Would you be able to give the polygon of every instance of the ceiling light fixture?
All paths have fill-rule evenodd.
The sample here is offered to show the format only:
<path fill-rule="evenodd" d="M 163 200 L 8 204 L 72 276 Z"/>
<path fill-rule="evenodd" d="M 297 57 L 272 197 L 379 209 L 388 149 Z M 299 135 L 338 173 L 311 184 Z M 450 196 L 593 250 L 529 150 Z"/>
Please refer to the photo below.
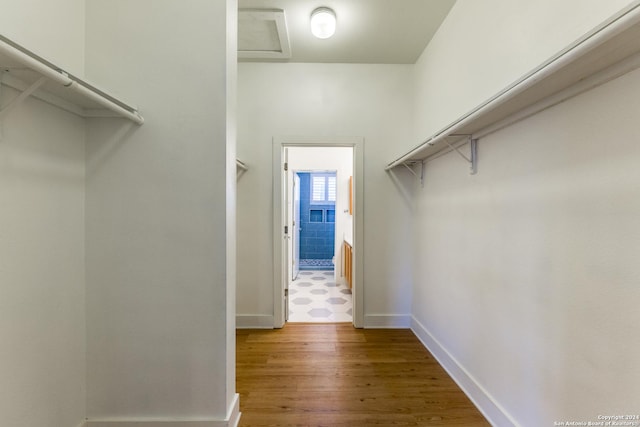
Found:
<path fill-rule="evenodd" d="M 311 15 L 311 31 L 314 36 L 321 39 L 326 39 L 332 36 L 336 30 L 336 17 L 335 13 L 332 9 L 325 7 L 321 7 L 314 10 Z"/>

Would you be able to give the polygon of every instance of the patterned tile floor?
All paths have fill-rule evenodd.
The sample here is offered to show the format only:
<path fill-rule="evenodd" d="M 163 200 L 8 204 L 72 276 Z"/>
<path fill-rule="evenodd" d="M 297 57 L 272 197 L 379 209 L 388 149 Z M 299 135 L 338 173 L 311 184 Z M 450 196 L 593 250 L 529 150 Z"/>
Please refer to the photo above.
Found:
<path fill-rule="evenodd" d="M 299 269 L 302 270 L 320 271 L 321 270 L 332 270 L 333 272 L 334 266 L 332 259 L 299 259 Z"/>
<path fill-rule="evenodd" d="M 298 278 L 289 284 L 289 322 L 310 322 L 319 323 L 352 322 L 352 292 L 343 285 L 337 284 L 333 279 L 334 271 L 300 271 Z"/>

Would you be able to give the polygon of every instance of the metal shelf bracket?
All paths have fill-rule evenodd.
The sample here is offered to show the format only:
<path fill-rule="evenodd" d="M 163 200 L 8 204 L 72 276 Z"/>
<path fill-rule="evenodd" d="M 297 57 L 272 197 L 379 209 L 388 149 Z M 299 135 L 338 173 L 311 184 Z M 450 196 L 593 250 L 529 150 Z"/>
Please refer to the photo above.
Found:
<path fill-rule="evenodd" d="M 22 92 L 14 98 L 6 105 L 0 108 L 0 120 L 3 120 L 6 115 L 13 109 L 23 103 L 25 99 L 29 97 L 33 93 L 49 79 L 43 76 Z M 3 129 L 2 122 L 0 122 L 0 139 L 2 139 Z M 0 83 L 1 85 L 3 74 L 5 73 L 0 73 Z"/>
<path fill-rule="evenodd" d="M 470 158 L 466 155 L 457 147 L 445 140 L 444 141 L 449 147 L 460 155 L 464 160 L 470 164 L 470 174 L 474 176 L 477 172 L 477 153 L 478 139 L 473 137 L 472 135 L 468 135 L 468 141 L 470 144 Z M 452 136 L 462 136 L 460 135 L 449 135 Z"/>
<path fill-rule="evenodd" d="M 404 166 L 416 177 L 418 177 L 418 173 L 412 168 L 417 164 L 420 164 L 420 172 L 419 179 L 420 177 L 421 186 L 424 187 L 424 161 L 406 161 L 401 164 Z"/>
<path fill-rule="evenodd" d="M 236 179 L 239 180 L 242 175 L 248 171 L 248 166 L 243 162 L 238 159 L 236 159 Z"/>
<path fill-rule="evenodd" d="M 0 109 L 0 118 L 2 118 L 12 109 L 18 106 L 27 98 L 48 80 L 46 77 L 40 77 L 39 79 L 13 99 L 4 107 Z"/>

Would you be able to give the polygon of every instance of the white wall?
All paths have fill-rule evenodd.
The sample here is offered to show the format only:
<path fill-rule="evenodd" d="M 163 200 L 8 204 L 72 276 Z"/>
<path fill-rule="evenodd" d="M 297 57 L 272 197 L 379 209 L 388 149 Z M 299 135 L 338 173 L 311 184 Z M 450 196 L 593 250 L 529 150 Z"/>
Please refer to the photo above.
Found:
<path fill-rule="evenodd" d="M 353 174 L 353 148 L 349 147 L 290 147 L 288 155 L 289 173 L 292 174 L 296 171 L 311 171 L 315 170 L 336 171 L 336 181 L 337 191 L 335 207 L 335 233 L 336 237 L 334 251 L 334 277 L 337 282 L 345 284 L 345 278 L 341 275 L 342 269 L 342 258 L 341 253 L 343 240 L 353 243 L 353 216 L 343 210 L 349 209 L 349 179 Z M 290 219 L 293 214 L 292 200 L 290 200 Z M 289 244 L 289 256 L 292 260 L 292 248 Z M 290 186 L 289 194 L 292 190 L 292 177 L 289 181 Z"/>
<path fill-rule="evenodd" d="M 84 124 L 82 119 L 32 99 L 28 100 L 3 118 L 0 146 L 0 282 L 2 290 L 0 300 L 0 379 L 0 424 L 18 427 L 45 426 L 76 427 L 85 417 L 85 338 L 84 281 Z M 4 103 L 18 94 L 2 85 L 0 101 Z"/>
<path fill-rule="evenodd" d="M 251 168 L 238 182 L 238 294 L 237 312 L 241 316 L 266 319 L 261 325 L 272 324 L 273 311 L 272 172 L 272 137 L 291 136 L 319 137 L 326 136 L 347 136 L 364 137 L 364 186 L 364 263 L 365 267 L 364 288 L 365 325 L 377 322 L 384 324 L 407 318 L 410 307 L 410 253 L 407 243 L 412 230 L 397 224 L 408 224 L 410 204 L 401 195 L 382 168 L 397 149 L 396 142 L 409 139 L 411 123 L 411 66 L 323 64 L 272 64 L 240 63 L 239 67 L 238 126 L 238 155 Z"/>
<path fill-rule="evenodd" d="M 417 206 L 415 214 L 416 252 L 413 312 L 415 329 L 449 365 L 470 388 L 497 425 L 545 426 L 557 421 L 596 421 L 598 415 L 636 412 L 640 369 L 633 355 L 640 351 L 634 332 L 640 316 L 636 307 L 640 302 L 636 256 L 639 250 L 640 178 L 634 161 L 640 154 L 635 113 L 639 108 L 640 75 L 637 71 L 479 141 L 479 174 L 471 177 L 454 152 L 427 164 L 424 188 L 416 191 Z M 625 2 L 530 2 L 492 1 L 492 5 L 460 0 L 417 66 L 416 134 L 425 136 L 450 122 L 624 6 Z"/>
<path fill-rule="evenodd" d="M 87 157 L 87 212 L 88 416 L 93 423 L 104 419 L 161 421 L 197 419 L 223 423 L 234 404 L 235 333 L 234 292 L 235 253 L 234 198 L 235 175 L 234 106 L 236 1 L 108 0 L 87 1 L 87 76 L 135 101 L 147 121 L 140 127 L 118 120 L 91 120 L 88 126 Z"/>
<path fill-rule="evenodd" d="M 77 427 L 85 418 L 85 367 L 84 256 L 84 120 L 34 99 L 28 99 L 3 117 L 0 124 L 0 404 L 0 424 L 14 427 Z M 3 2 L 0 23 L 1 32 L 39 54 L 72 68 L 74 72 L 82 71 L 84 48 L 84 12 L 82 0 L 63 1 L 72 11 L 54 10 L 49 1 Z M 0 105 L 5 105 L 19 93 L 5 86 L 0 86 Z M 70 40 L 68 44 L 55 44 L 62 40 Z"/>
<path fill-rule="evenodd" d="M 596 420 L 597 415 L 629 411 L 636 407 L 640 389 L 640 369 L 634 356 L 640 349 L 635 337 L 640 315 L 635 308 L 640 302 L 636 256 L 640 248 L 640 176 L 634 162 L 639 155 L 636 120 L 628 113 L 639 109 L 640 72 L 636 72 L 481 141 L 480 173 L 472 178 L 459 168 L 459 160 L 451 154 L 428 164 L 425 187 L 418 195 L 420 204 L 417 215 L 418 256 L 424 261 L 417 265 L 413 315 L 522 426 L 550 425 L 557 420 Z"/>
<path fill-rule="evenodd" d="M 217 426 L 232 424 L 237 403 L 235 391 L 235 278 L 235 169 L 236 1 L 139 2 L 87 0 L 67 0 L 54 2 L 27 0 L 3 5 L 0 23 L 3 34 L 78 76 L 84 75 L 86 40 L 88 79 L 138 103 L 148 121 L 141 129 L 121 119 L 94 119 L 87 128 L 86 121 L 30 98 L 3 118 L 0 151 L 0 245 L 0 281 L 4 290 L 0 303 L 0 379 L 0 425 L 76 427 L 89 415 L 91 426 L 97 418 L 110 418 L 111 424 L 140 418 L 161 421 L 199 418 Z M 3 85 L 0 95 L 2 105 L 17 94 Z M 85 190 L 85 161 L 88 173 Z M 88 15 L 85 35 L 85 11 Z"/>
<path fill-rule="evenodd" d="M 84 73 L 85 33 L 85 0 L 23 0 L 17 1 L 3 0 L 0 4 L 0 33 L 59 66 L 72 74 L 82 77 Z"/>

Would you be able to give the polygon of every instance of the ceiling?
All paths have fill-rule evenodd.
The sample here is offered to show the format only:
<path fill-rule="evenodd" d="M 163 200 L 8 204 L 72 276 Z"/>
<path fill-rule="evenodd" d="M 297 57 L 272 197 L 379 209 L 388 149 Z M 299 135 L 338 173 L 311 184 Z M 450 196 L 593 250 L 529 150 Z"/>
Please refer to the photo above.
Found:
<path fill-rule="evenodd" d="M 238 44 L 240 61 L 316 62 L 321 63 L 369 63 L 414 64 L 454 4 L 456 0 L 239 0 L 239 25 Z M 315 38 L 309 30 L 309 19 L 312 11 L 321 6 L 332 8 L 337 15 L 337 31 L 333 37 L 323 40 Z M 287 41 L 291 51 L 287 51 Z"/>

